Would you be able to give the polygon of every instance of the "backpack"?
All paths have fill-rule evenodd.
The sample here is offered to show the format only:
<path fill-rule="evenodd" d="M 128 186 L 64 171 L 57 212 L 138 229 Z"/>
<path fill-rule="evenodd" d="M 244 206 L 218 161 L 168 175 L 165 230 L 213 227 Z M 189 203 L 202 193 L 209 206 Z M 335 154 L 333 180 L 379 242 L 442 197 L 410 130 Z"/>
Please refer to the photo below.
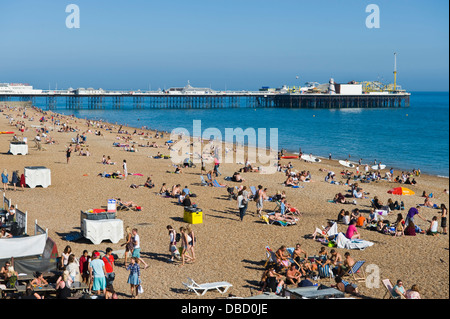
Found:
<path fill-rule="evenodd" d="M 9 288 L 15 288 L 17 283 L 17 277 L 18 276 L 14 275 L 10 277 L 6 284 L 6 287 Z"/>
<path fill-rule="evenodd" d="M 175 240 L 176 242 L 180 242 L 181 238 L 181 234 L 179 233 L 177 233 L 176 236 Z"/>

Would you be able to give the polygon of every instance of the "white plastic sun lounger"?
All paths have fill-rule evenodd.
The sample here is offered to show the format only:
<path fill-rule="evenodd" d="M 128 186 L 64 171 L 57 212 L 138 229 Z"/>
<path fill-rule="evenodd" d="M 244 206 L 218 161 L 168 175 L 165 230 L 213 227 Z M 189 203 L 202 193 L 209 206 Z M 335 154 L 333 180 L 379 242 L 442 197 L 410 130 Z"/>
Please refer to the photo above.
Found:
<path fill-rule="evenodd" d="M 189 292 L 190 291 L 194 291 L 197 295 L 204 295 L 207 291 L 216 289 L 219 293 L 223 294 L 227 292 L 230 287 L 232 287 L 231 283 L 225 282 L 217 282 L 201 284 L 197 284 L 195 281 L 190 278 L 188 278 L 188 283 L 183 283 L 183 285 L 187 287 Z"/>

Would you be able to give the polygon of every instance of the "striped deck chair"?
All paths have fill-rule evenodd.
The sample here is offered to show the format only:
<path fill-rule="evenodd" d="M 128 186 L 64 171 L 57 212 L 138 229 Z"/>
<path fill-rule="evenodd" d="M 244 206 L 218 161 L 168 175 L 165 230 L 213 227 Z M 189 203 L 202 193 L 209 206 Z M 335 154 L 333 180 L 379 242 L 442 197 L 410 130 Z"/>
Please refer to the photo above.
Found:
<path fill-rule="evenodd" d="M 318 268 L 319 277 L 322 279 L 326 278 L 327 279 L 331 282 L 334 277 L 332 270 L 332 269 L 329 264 L 322 265 L 319 263 L 317 264 Z"/>
<path fill-rule="evenodd" d="M 299 263 L 293 258 L 294 252 L 295 249 L 292 247 L 288 248 L 287 249 L 288 253 L 289 251 L 290 257 L 289 255 L 289 260 L 291 263 L 291 264 L 295 263 L 299 268 L 301 267 Z"/>
<path fill-rule="evenodd" d="M 343 274 L 342 277 L 347 276 L 351 276 L 354 280 L 358 282 L 361 281 L 365 281 L 366 279 L 366 275 L 363 268 L 361 267 L 364 265 L 365 261 L 357 261 L 354 265 Z"/>
<path fill-rule="evenodd" d="M 269 263 L 277 263 L 277 258 L 275 253 L 268 245 L 267 247 L 266 245 L 265 250 L 267 258 L 267 259 L 264 265 L 264 268 L 266 268 Z"/>
<path fill-rule="evenodd" d="M 213 186 L 216 187 L 220 188 L 224 188 L 226 186 L 222 186 L 216 181 L 218 180 L 214 180 L 213 182 Z"/>

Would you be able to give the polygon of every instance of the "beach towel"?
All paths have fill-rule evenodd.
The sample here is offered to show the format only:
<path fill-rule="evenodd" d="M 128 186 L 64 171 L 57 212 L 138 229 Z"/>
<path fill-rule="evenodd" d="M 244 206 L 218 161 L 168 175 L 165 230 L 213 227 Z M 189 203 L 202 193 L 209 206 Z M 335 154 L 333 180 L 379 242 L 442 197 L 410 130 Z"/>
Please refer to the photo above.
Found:
<path fill-rule="evenodd" d="M 342 232 L 337 235 L 336 242 L 338 248 L 351 249 L 355 249 L 364 250 L 364 249 L 373 245 L 373 243 L 369 241 L 358 239 L 351 240 L 345 237 L 345 236 Z"/>

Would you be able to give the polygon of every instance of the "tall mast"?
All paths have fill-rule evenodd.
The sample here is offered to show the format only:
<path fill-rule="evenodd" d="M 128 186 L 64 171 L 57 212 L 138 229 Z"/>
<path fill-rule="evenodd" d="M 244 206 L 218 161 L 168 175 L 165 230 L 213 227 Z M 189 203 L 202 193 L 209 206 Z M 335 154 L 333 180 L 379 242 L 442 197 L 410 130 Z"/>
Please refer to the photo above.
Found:
<path fill-rule="evenodd" d="M 397 54 L 398 53 L 394 52 L 394 73 L 393 71 L 394 75 L 394 92 L 396 91 L 396 87 L 397 71 Z"/>

